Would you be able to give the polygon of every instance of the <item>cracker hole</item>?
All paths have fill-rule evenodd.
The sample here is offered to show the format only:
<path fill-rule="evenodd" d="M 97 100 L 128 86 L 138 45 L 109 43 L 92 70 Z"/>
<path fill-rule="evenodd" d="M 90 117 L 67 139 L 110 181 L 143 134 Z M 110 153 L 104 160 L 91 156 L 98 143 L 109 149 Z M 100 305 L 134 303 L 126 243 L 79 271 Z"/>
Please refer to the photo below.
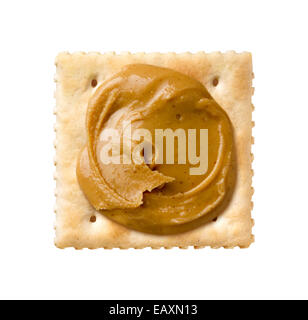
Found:
<path fill-rule="evenodd" d="M 215 77 L 212 81 L 212 85 L 215 87 L 218 85 L 219 81 L 218 77 Z"/>
<path fill-rule="evenodd" d="M 217 217 L 212 220 L 214 222 L 216 222 L 217 221 Z"/>
<path fill-rule="evenodd" d="M 94 215 L 90 217 L 90 222 L 92 223 L 96 222 L 96 216 Z"/>
<path fill-rule="evenodd" d="M 97 81 L 98 80 L 94 79 L 91 81 L 91 85 L 93 88 L 97 86 Z"/>
<path fill-rule="evenodd" d="M 176 118 L 177 120 L 181 120 L 182 118 L 181 114 L 176 114 Z"/>

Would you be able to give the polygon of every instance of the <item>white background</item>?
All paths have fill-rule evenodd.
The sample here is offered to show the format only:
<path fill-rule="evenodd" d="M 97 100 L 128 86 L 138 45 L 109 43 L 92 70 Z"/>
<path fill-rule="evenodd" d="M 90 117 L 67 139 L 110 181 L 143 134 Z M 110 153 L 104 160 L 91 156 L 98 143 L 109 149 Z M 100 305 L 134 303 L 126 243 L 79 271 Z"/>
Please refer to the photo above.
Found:
<path fill-rule="evenodd" d="M 308 84 L 307 15 L 306 1 L 134 1 L 29 1 L 2 1 L 0 5 L 0 102 L 1 157 L 0 162 L 1 209 L 0 218 L 0 298 L 60 298 L 143 299 L 286 298 L 308 298 L 307 251 L 308 238 L 307 179 L 308 154 L 307 147 Z M 253 116 L 256 123 L 253 133 L 256 143 L 253 149 L 255 155 L 253 184 L 255 189 L 253 217 L 256 223 L 253 231 L 257 240 L 249 249 L 157 250 L 90 250 L 58 249 L 53 245 L 54 201 L 53 160 L 54 88 L 53 78 L 55 71 L 54 60 L 58 52 L 65 51 L 128 51 L 195 52 L 203 50 L 207 52 L 232 50 L 252 52 L 255 77 L 254 84 L 256 90 L 253 99 L 256 109 Z"/>

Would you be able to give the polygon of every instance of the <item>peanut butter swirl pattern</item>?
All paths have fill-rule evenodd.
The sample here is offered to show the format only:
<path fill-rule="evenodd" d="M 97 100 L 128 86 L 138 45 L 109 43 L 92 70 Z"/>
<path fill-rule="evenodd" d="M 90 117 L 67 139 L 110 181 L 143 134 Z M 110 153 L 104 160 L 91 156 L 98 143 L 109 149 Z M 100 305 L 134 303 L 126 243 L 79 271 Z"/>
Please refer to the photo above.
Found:
<path fill-rule="evenodd" d="M 188 231 L 216 218 L 228 204 L 232 193 L 235 181 L 235 170 L 232 128 L 229 118 L 200 82 L 176 71 L 149 65 L 136 64 L 127 66 L 99 86 L 89 101 L 86 120 L 87 144 L 81 152 L 77 164 L 77 177 L 81 188 L 93 207 L 107 217 L 131 229 L 154 234 L 170 234 Z M 188 132 L 193 129 L 197 132 L 207 128 L 207 171 L 202 174 L 191 174 L 197 165 L 187 161 L 180 161 L 181 156 L 180 151 L 186 150 L 186 159 L 189 159 L 190 144 Z M 171 165 L 166 158 L 169 150 L 163 149 L 157 150 L 151 137 L 156 137 L 157 130 L 171 130 L 176 133 L 179 128 L 184 134 L 185 140 L 175 139 L 173 154 L 175 163 Z M 110 129 L 115 130 L 121 138 L 121 147 L 117 149 L 117 163 L 106 163 L 101 157 L 109 141 L 103 138 Z M 132 161 L 132 150 L 137 150 L 140 162 Z M 196 134 L 194 145 L 202 147 L 200 135 Z M 153 149 L 151 159 L 146 159 L 145 150 Z M 166 159 L 157 164 L 157 158 Z M 146 133 L 151 133 L 148 138 Z"/>

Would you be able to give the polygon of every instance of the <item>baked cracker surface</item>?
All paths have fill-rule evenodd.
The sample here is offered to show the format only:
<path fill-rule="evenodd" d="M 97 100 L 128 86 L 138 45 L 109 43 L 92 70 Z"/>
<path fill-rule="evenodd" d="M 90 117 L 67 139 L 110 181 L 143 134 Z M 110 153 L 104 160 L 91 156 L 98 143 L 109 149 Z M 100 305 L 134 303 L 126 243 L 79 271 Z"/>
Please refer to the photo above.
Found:
<path fill-rule="evenodd" d="M 56 124 L 55 128 L 56 134 L 55 178 L 56 182 L 56 219 L 55 228 L 56 232 L 55 243 L 58 248 L 73 247 L 77 249 L 86 248 L 143 248 L 147 247 L 158 248 L 163 247 L 167 248 L 176 247 L 184 248 L 191 246 L 198 248 L 206 246 L 232 248 L 236 246 L 244 248 L 249 246 L 254 240 L 252 233 L 253 221 L 251 217 L 252 203 L 252 156 L 251 152 L 252 136 L 252 110 L 251 97 L 253 93 L 252 82 L 252 60 L 250 52 L 238 53 L 231 51 L 224 53 L 217 52 L 211 53 L 185 53 L 181 54 L 171 53 L 164 54 L 158 53 L 125 53 L 121 54 L 109 53 L 104 54 L 96 53 L 60 53 L 56 59 Z M 131 230 L 112 221 L 96 211 L 88 202 L 78 184 L 76 176 L 76 163 L 78 154 L 86 142 L 85 118 L 88 100 L 95 90 L 91 84 L 93 79 L 97 79 L 97 86 L 126 65 L 133 63 L 143 63 L 170 68 L 183 73 L 200 81 L 207 89 L 213 97 L 227 113 L 233 124 L 237 170 L 236 184 L 232 198 L 228 206 L 216 221 L 201 226 L 191 231 L 174 235 L 153 235 Z M 95 223 L 91 221 L 93 216 L 97 217 Z"/>

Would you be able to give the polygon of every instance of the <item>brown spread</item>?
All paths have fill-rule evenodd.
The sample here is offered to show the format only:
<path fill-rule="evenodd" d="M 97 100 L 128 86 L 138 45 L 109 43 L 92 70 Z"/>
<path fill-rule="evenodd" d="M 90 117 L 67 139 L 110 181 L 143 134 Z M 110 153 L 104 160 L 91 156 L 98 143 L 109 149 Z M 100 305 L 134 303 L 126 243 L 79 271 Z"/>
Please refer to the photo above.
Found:
<path fill-rule="evenodd" d="M 98 87 L 89 102 L 86 122 L 87 144 L 80 154 L 77 165 L 77 175 L 80 186 L 93 207 L 109 218 L 129 228 L 144 232 L 159 234 L 171 234 L 186 231 L 197 227 L 216 218 L 227 205 L 234 186 L 234 160 L 232 128 L 229 118 L 223 110 L 215 101 L 201 83 L 185 75 L 169 69 L 148 65 L 137 64 L 126 66 L 118 73 Z M 165 133 L 169 131 L 183 134 L 175 135 L 173 151 L 164 146 L 157 151 L 155 142 L 158 138 L 158 133 Z M 201 159 L 201 132 L 207 140 L 207 159 L 205 172 L 196 174 L 199 164 L 186 159 L 198 159 L 198 152 Z M 118 137 L 105 139 L 106 133 L 119 132 Z M 189 154 L 193 150 L 192 145 L 198 151 L 192 158 Z M 113 162 L 106 162 L 104 156 L 112 156 Z M 121 141 L 120 147 L 114 146 L 114 141 Z M 130 161 L 134 155 L 140 162 Z M 170 155 L 173 155 L 174 163 L 170 162 Z M 184 149 L 186 160 L 181 153 Z M 111 155 L 108 148 L 112 148 Z M 167 140 L 165 135 L 163 142 Z"/>

